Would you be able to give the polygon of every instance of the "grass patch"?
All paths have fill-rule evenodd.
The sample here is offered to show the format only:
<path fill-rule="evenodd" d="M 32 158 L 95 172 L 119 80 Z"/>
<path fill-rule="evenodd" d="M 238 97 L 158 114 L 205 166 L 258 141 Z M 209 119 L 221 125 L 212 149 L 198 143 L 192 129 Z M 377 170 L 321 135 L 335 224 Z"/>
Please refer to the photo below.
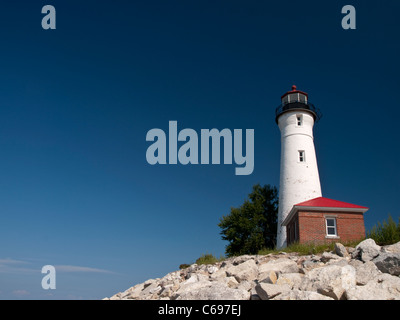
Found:
<path fill-rule="evenodd" d="M 308 243 L 302 244 L 298 243 L 294 243 L 285 248 L 279 249 L 281 250 L 275 249 L 263 249 L 258 252 L 259 255 L 266 255 L 271 253 L 273 254 L 277 254 L 281 252 L 291 253 L 295 252 L 300 254 L 298 255 L 304 255 L 317 254 L 322 253 L 326 251 L 333 251 L 335 243 L 331 242 L 329 243 Z M 361 240 L 342 243 L 345 246 L 354 247 L 364 239 Z"/>
<path fill-rule="evenodd" d="M 225 260 L 225 258 L 224 256 L 220 256 L 220 258 L 216 258 L 214 255 L 210 254 L 203 254 L 197 259 L 195 263 L 199 265 L 208 264 L 213 264 L 217 262 L 219 262 Z"/>
<path fill-rule="evenodd" d="M 209 264 L 214 264 L 214 263 L 223 261 L 227 258 L 226 257 L 222 255 L 218 258 L 213 255 L 214 254 L 210 254 L 206 253 L 208 254 L 203 254 L 194 262 L 198 265 Z M 187 268 L 191 266 L 191 264 L 181 264 L 179 267 L 179 269 L 183 269 Z"/>

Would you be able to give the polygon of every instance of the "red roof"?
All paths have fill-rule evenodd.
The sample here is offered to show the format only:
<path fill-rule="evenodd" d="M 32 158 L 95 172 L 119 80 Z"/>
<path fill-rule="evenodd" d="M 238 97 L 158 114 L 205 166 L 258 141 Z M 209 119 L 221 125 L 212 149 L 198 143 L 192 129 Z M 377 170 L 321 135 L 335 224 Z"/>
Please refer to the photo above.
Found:
<path fill-rule="evenodd" d="M 295 206 L 316 207 L 320 207 L 341 208 L 350 208 L 369 209 L 366 207 L 357 205 L 349 203 L 331 199 L 323 197 L 319 197 L 313 199 L 296 204 Z"/>
<path fill-rule="evenodd" d="M 289 223 L 296 212 L 301 209 L 306 210 L 325 210 L 328 212 L 340 212 L 342 211 L 346 213 L 357 212 L 364 213 L 370 208 L 366 207 L 357 205 L 340 201 L 322 197 L 316 197 L 318 198 L 311 199 L 307 201 L 302 202 L 295 205 L 293 207 L 287 216 L 282 223 L 283 226 L 285 226 Z"/>

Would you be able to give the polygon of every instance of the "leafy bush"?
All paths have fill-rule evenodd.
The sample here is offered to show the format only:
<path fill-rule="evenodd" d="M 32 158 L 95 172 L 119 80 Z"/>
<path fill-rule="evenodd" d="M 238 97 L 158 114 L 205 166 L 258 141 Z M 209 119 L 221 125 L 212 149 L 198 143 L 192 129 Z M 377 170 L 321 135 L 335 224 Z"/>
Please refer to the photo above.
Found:
<path fill-rule="evenodd" d="M 398 225 L 389 214 L 387 223 L 384 219 L 383 223 L 378 222 L 377 224 L 373 226 L 371 230 L 367 234 L 367 238 L 371 238 L 379 245 L 387 245 L 399 242 L 400 240 L 400 216 L 399 221 Z"/>

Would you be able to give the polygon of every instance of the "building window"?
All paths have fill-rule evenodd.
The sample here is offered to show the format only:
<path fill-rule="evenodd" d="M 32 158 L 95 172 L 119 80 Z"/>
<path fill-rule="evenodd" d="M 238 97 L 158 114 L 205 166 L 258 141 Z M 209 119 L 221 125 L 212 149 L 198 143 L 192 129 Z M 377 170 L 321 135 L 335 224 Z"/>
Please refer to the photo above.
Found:
<path fill-rule="evenodd" d="M 305 162 L 305 152 L 306 151 L 302 150 L 297 151 L 299 152 L 299 162 Z"/>
<path fill-rule="evenodd" d="M 326 223 L 326 235 L 329 237 L 337 237 L 337 233 L 336 218 L 327 218 L 325 219 Z"/>
<path fill-rule="evenodd" d="M 297 115 L 296 118 L 297 126 L 302 126 L 303 122 L 303 116 L 301 115 Z"/>

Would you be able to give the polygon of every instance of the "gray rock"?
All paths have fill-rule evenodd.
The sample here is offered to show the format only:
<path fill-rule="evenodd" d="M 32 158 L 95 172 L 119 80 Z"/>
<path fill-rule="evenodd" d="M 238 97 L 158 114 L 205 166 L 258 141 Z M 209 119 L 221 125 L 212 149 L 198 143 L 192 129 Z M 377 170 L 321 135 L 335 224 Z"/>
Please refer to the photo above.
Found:
<path fill-rule="evenodd" d="M 171 284 L 178 280 L 179 281 L 181 280 L 181 276 L 179 271 L 176 271 L 169 273 L 162 278 L 161 278 L 159 282 L 161 286 L 165 286 L 169 284 Z"/>
<path fill-rule="evenodd" d="M 315 291 L 323 295 L 328 296 L 336 300 L 340 300 L 345 298 L 344 296 L 346 289 L 356 286 L 356 273 L 355 268 L 349 265 L 344 266 L 332 265 L 321 267 L 322 268 L 313 269 L 304 276 L 302 282 L 299 287 L 300 290 L 307 291 Z"/>
<path fill-rule="evenodd" d="M 379 256 L 372 260 L 373 262 L 380 271 L 384 273 L 388 273 L 392 275 L 399 276 L 400 274 L 400 253 L 382 252 L 384 253 L 379 254 Z"/>
<path fill-rule="evenodd" d="M 171 284 L 164 286 L 159 293 L 160 298 L 168 297 L 169 299 L 172 295 L 174 290 L 173 289 L 173 285 Z"/>
<path fill-rule="evenodd" d="M 371 260 L 380 254 L 381 247 L 376 244 L 374 240 L 369 238 L 359 243 L 352 254 L 352 259 L 356 258 L 361 260 L 365 262 Z"/>
<path fill-rule="evenodd" d="M 191 273 L 189 278 L 182 283 L 183 286 L 188 284 L 197 282 L 202 281 L 208 281 L 209 279 L 209 277 L 201 273 Z"/>
<path fill-rule="evenodd" d="M 323 295 L 313 291 L 303 291 L 296 289 L 292 289 L 294 290 L 287 291 L 280 294 L 273 298 L 272 300 L 334 300 L 333 298 Z"/>
<path fill-rule="evenodd" d="M 341 258 L 339 259 L 334 259 L 333 261 L 333 259 L 327 262 L 326 265 L 334 265 L 343 266 L 341 267 L 348 265 L 349 265 L 348 260 L 345 258 Z"/>
<path fill-rule="evenodd" d="M 255 287 L 256 283 L 253 281 L 243 280 L 245 281 L 241 281 L 235 288 L 238 289 L 242 289 L 247 291 L 251 291 L 251 289 Z"/>
<path fill-rule="evenodd" d="M 220 279 L 224 279 L 227 275 L 226 274 L 225 268 L 220 268 L 220 269 L 214 272 L 210 275 L 210 279 L 217 281 Z"/>
<path fill-rule="evenodd" d="M 122 293 L 118 293 L 114 295 L 109 298 L 105 298 L 102 300 L 120 300 L 122 299 L 121 294 Z"/>
<path fill-rule="evenodd" d="M 355 248 L 353 247 L 345 247 L 350 256 L 352 256 L 352 255 L 355 250 Z"/>
<path fill-rule="evenodd" d="M 158 285 L 159 286 L 155 286 L 157 287 L 151 289 L 150 291 L 149 289 L 149 293 L 152 294 L 159 292 L 161 289 L 162 291 L 162 287 Z"/>
<path fill-rule="evenodd" d="M 296 262 L 287 258 L 280 258 L 276 260 L 272 260 L 266 263 L 259 265 L 259 268 L 260 278 L 266 278 L 269 274 L 272 270 L 273 271 L 277 274 L 286 273 L 292 273 L 297 272 L 300 270 L 299 269 Z"/>
<path fill-rule="evenodd" d="M 233 258 L 231 262 L 232 262 L 233 265 L 238 265 L 243 263 L 249 260 L 254 260 L 256 256 L 248 255 L 244 255 L 240 256 Z"/>
<path fill-rule="evenodd" d="M 191 267 L 189 267 L 184 270 L 187 271 L 189 273 L 195 272 L 197 271 L 199 266 L 195 263 L 191 265 L 189 266 Z"/>
<path fill-rule="evenodd" d="M 235 277 L 231 276 L 230 277 L 226 277 L 222 279 L 222 283 L 223 282 L 231 288 L 235 288 L 237 287 L 239 283 L 236 279 Z"/>
<path fill-rule="evenodd" d="M 347 263 L 352 266 L 356 269 L 361 266 L 365 264 L 360 260 L 356 259 L 352 259 Z"/>
<path fill-rule="evenodd" d="M 360 264 L 357 264 L 357 266 L 354 265 L 356 272 L 356 284 L 359 285 L 365 285 L 371 280 L 377 277 L 381 273 L 376 266 L 372 261 L 369 261 L 365 263 L 360 262 L 359 260 Z"/>
<path fill-rule="evenodd" d="M 336 254 L 341 257 L 345 257 L 345 258 L 350 256 L 345 247 L 345 246 L 340 243 L 336 242 L 335 244 L 335 248 L 334 249 Z"/>
<path fill-rule="evenodd" d="M 276 284 L 281 285 L 288 285 L 292 290 L 293 288 L 298 289 L 298 288 L 302 282 L 304 275 L 300 273 L 286 273 L 280 275 L 276 282 Z"/>
<path fill-rule="evenodd" d="M 255 289 L 257 293 L 261 300 L 267 300 L 271 299 L 284 292 L 290 291 L 291 288 L 287 285 L 281 285 L 265 283 L 260 283 L 256 285 Z"/>
<path fill-rule="evenodd" d="M 209 274 L 212 274 L 218 271 L 218 267 L 211 265 L 212 266 L 208 266 L 207 270 Z"/>
<path fill-rule="evenodd" d="M 303 260 L 301 266 L 302 264 L 302 269 L 303 273 L 305 273 L 312 270 L 312 269 L 322 267 L 320 266 L 324 266 L 324 263 L 319 260 L 312 258 L 308 258 L 310 259 Z"/>
<path fill-rule="evenodd" d="M 258 269 L 256 264 L 254 260 L 252 259 L 251 259 L 237 265 L 232 266 L 226 269 L 226 272 L 227 276 L 234 276 L 238 282 L 245 281 L 243 280 L 251 281 L 256 279 L 258 275 Z"/>
<path fill-rule="evenodd" d="M 220 270 L 223 269 L 225 269 L 233 266 L 232 259 L 229 259 L 225 260 L 221 263 Z"/>
<path fill-rule="evenodd" d="M 270 272 L 263 272 L 258 276 L 258 280 L 261 282 L 269 283 L 271 284 L 275 284 L 278 278 L 275 271 L 271 270 Z"/>
<path fill-rule="evenodd" d="M 400 253 L 400 242 L 398 242 L 396 243 L 391 245 L 383 246 L 382 249 L 383 252 L 394 253 Z"/>
<path fill-rule="evenodd" d="M 400 278 L 386 274 L 381 274 L 363 286 L 357 286 L 350 288 L 346 290 L 346 296 L 348 300 L 400 300 Z"/>
<path fill-rule="evenodd" d="M 138 298 L 140 294 L 144 288 L 144 283 L 140 283 L 142 284 L 135 285 L 135 286 L 130 288 L 124 292 L 122 293 L 121 298 L 123 299 L 125 298 L 130 299 L 134 299 Z"/>
<path fill-rule="evenodd" d="M 161 289 L 156 281 L 152 282 L 148 285 L 140 292 L 139 297 L 139 298 L 143 298 L 151 295 L 156 292 L 156 291 Z M 160 289 L 157 289 L 158 288 Z"/>
<path fill-rule="evenodd" d="M 143 284 L 144 288 L 145 288 L 157 282 L 157 280 L 155 279 L 150 279 L 146 280 Z"/>
<path fill-rule="evenodd" d="M 218 282 L 210 282 L 202 287 L 195 288 L 197 289 L 192 289 L 181 292 L 177 295 L 176 300 L 250 300 L 250 292 L 245 290 L 229 288 L 226 284 Z"/>
<path fill-rule="evenodd" d="M 324 263 L 325 263 L 331 260 L 337 260 L 341 258 L 337 255 L 333 253 L 328 252 L 324 252 L 321 257 L 320 260 Z"/>

